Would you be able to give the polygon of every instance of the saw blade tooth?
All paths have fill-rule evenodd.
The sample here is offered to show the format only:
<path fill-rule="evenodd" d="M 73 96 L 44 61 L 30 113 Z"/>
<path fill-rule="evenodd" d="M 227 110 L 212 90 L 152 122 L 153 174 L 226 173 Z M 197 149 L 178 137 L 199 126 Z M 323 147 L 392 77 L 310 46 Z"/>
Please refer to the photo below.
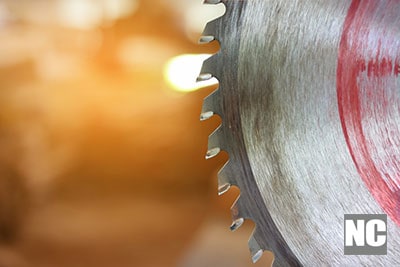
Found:
<path fill-rule="evenodd" d="M 222 0 L 204 0 L 204 2 L 202 3 L 207 4 L 217 4 L 222 3 Z"/>
<path fill-rule="evenodd" d="M 219 183 L 218 188 L 218 195 L 220 196 L 224 194 L 229 191 L 230 187 L 231 189 L 231 184 L 227 183 L 220 185 Z"/>
<path fill-rule="evenodd" d="M 216 114 L 221 116 L 222 112 L 219 104 L 220 98 L 220 89 L 218 89 L 204 99 L 201 113 L 200 120 L 205 120 L 211 118 L 212 116 Z"/>
<path fill-rule="evenodd" d="M 214 36 L 216 40 L 217 38 L 218 40 L 218 36 L 216 36 L 218 27 L 218 24 L 221 23 L 219 18 L 216 19 L 211 21 L 207 23 L 202 34 L 204 36 Z"/>
<path fill-rule="evenodd" d="M 228 187 L 227 186 L 227 184 L 229 184 L 229 188 L 232 186 L 237 186 L 237 182 L 236 181 L 233 177 L 236 177 L 232 175 L 234 172 L 231 167 L 231 162 L 228 160 L 225 164 L 221 169 L 218 174 L 218 184 L 220 188 Z"/>
<path fill-rule="evenodd" d="M 208 150 L 206 154 L 206 159 L 209 159 L 214 157 L 218 155 L 224 148 L 222 140 L 223 140 L 222 135 L 222 128 L 220 125 L 213 133 L 209 135 L 208 142 Z"/>
<path fill-rule="evenodd" d="M 221 124 L 213 133 L 209 135 L 208 142 L 208 149 L 210 150 L 216 147 L 218 147 L 222 150 L 225 150 L 224 143 L 222 127 Z"/>
<path fill-rule="evenodd" d="M 236 185 L 236 184 L 232 179 L 231 177 L 227 171 L 228 168 L 229 170 L 229 160 L 221 169 L 218 174 L 218 195 L 222 195 L 228 191 L 231 187 Z"/>
<path fill-rule="evenodd" d="M 214 147 L 216 148 L 209 149 L 206 154 L 206 159 L 210 159 L 218 155 L 221 151 L 222 150 L 218 147 Z"/>
<path fill-rule="evenodd" d="M 234 221 L 233 222 L 231 226 L 230 225 L 230 230 L 233 232 L 240 228 L 243 224 L 245 220 L 242 218 L 238 218 L 240 219 L 237 219 Z"/>
<path fill-rule="evenodd" d="M 263 250 L 259 249 L 261 250 L 259 250 L 253 254 L 252 255 L 252 259 L 253 263 L 254 263 L 258 262 L 261 258 L 263 254 Z"/>
<path fill-rule="evenodd" d="M 243 199 L 239 196 L 231 208 L 232 222 L 233 220 L 232 226 L 231 224 L 230 229 L 231 231 L 235 231 L 240 228 L 243 224 L 245 220 L 249 218 L 249 214 L 247 214 L 247 210 L 243 202 Z"/>
<path fill-rule="evenodd" d="M 210 40 L 212 41 L 216 40 L 221 44 L 223 40 L 222 41 L 223 36 L 220 32 L 221 26 L 223 26 L 225 18 L 224 19 L 226 12 L 225 10 L 225 14 L 215 19 L 208 22 L 205 27 L 203 31 L 202 36 L 212 36 L 214 40 Z M 228 8 L 228 4 L 227 6 L 226 0 L 220 1 L 222 0 L 206 0 L 204 4 L 218 4 L 223 3 L 225 6 L 227 10 Z"/>
<path fill-rule="evenodd" d="M 248 242 L 248 244 L 250 251 L 253 263 L 255 263 L 261 258 L 263 254 L 263 250 L 260 246 L 255 237 L 257 234 L 257 230 L 255 230 L 251 236 Z"/>
<path fill-rule="evenodd" d="M 219 54 L 215 54 L 207 59 L 203 62 L 200 74 L 197 80 L 198 82 L 205 81 L 209 80 L 215 77 L 216 78 L 218 79 L 219 74 L 217 66 L 218 66 L 217 62 L 219 59 Z"/>
<path fill-rule="evenodd" d="M 196 81 L 199 82 L 207 81 L 213 78 L 213 75 L 210 73 L 202 73 L 197 77 Z"/>
<path fill-rule="evenodd" d="M 245 204 L 244 206 L 243 200 L 241 196 L 239 196 L 231 208 L 231 210 L 232 220 L 235 221 L 241 219 L 247 219 L 249 218 L 249 214 L 247 214 L 247 210 Z"/>
<path fill-rule="evenodd" d="M 206 44 L 211 42 L 215 40 L 215 37 L 211 35 L 204 35 L 202 36 L 201 36 L 199 40 L 199 44 Z"/>
<path fill-rule="evenodd" d="M 214 114 L 214 112 L 212 111 L 206 111 L 208 112 L 201 113 L 200 117 L 200 121 L 204 121 L 210 119 Z"/>

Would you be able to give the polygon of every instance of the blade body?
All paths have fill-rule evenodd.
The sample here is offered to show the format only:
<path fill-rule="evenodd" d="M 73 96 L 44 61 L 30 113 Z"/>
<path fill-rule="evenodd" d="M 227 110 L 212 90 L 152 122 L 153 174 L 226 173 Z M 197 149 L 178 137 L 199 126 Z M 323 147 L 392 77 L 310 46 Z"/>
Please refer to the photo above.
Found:
<path fill-rule="evenodd" d="M 291 1 L 266 0 L 254 1 L 222 0 L 228 9 L 226 15 L 206 26 L 205 35 L 213 35 L 221 44 L 221 51 L 204 65 L 203 72 L 213 74 L 220 82 L 220 88 L 206 100 L 203 113 L 212 111 L 221 116 L 223 122 L 219 130 L 210 138 L 220 149 L 228 152 L 230 160 L 220 174 L 220 186 L 235 185 L 241 189 L 241 197 L 233 208 L 234 222 L 241 218 L 254 220 L 257 226 L 249 245 L 254 257 L 261 250 L 272 250 L 275 255 L 274 266 L 361 266 L 400 266 L 400 80 L 398 71 L 400 59 L 400 2 L 395 0 L 379 1 L 331 1 L 327 0 Z M 388 214 L 388 252 L 386 256 L 344 255 L 344 214 Z"/>

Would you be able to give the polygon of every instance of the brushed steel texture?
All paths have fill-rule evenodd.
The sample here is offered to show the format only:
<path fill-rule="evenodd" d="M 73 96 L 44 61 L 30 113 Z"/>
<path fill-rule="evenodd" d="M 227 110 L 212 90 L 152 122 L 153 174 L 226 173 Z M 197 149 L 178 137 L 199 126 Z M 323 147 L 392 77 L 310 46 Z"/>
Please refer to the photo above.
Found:
<path fill-rule="evenodd" d="M 400 266 L 400 227 L 388 218 L 388 256 L 344 256 L 343 250 L 344 234 L 344 214 L 380 214 L 385 213 L 370 193 L 360 176 L 349 152 L 341 125 L 337 95 L 337 75 L 339 47 L 346 17 L 352 1 L 309 0 L 305 1 L 262 0 L 256 1 L 225 0 L 217 1 L 207 0 L 211 4 L 224 3 L 227 10 L 224 16 L 208 24 L 203 34 L 219 41 L 222 50 L 203 64 L 202 75 L 211 74 L 220 81 L 219 89 L 205 99 L 202 112 L 202 119 L 210 118 L 213 113 L 222 117 L 222 125 L 210 136 L 209 152 L 226 151 L 229 155 L 229 161 L 219 174 L 219 186 L 222 194 L 232 185 L 240 187 L 241 195 L 232 209 L 234 231 L 241 225 L 243 219 L 252 219 L 257 225 L 249 244 L 253 259 L 257 260 L 261 250 L 271 250 L 275 256 L 274 266 Z M 400 118 L 395 119 L 400 125 Z"/>

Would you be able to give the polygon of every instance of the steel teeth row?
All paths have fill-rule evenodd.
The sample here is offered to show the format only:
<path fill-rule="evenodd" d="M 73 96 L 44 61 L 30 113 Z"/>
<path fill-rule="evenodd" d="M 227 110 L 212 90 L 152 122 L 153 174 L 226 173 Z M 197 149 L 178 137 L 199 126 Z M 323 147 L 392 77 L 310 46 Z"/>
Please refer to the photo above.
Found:
<path fill-rule="evenodd" d="M 242 226 L 245 220 L 247 219 L 251 219 L 251 216 L 247 211 L 243 202 L 242 203 L 242 198 L 239 197 L 232 206 L 231 211 L 233 224 L 229 227 L 231 231 L 235 231 Z M 253 232 L 248 242 L 252 260 L 254 263 L 256 262 L 260 259 L 263 254 L 263 250 L 258 243 L 255 238 L 255 236 L 259 235 L 257 227 Z"/>
<path fill-rule="evenodd" d="M 221 91 L 224 85 L 220 83 L 219 88 L 210 95 L 204 99 L 203 107 L 200 117 L 201 121 L 207 120 L 216 115 L 220 116 L 222 120 L 222 124 L 209 136 L 208 149 L 206 156 L 207 159 L 213 158 L 223 151 L 230 153 L 225 143 L 231 133 L 229 128 L 224 123 L 224 116 L 221 104 Z M 210 22 L 207 24 L 202 36 L 198 42 L 202 44 L 214 41 L 219 41 L 221 45 L 221 50 L 223 50 L 223 37 L 218 34 L 218 25 L 224 22 L 224 17 L 229 16 L 230 6 L 233 0 L 205 0 L 204 4 L 218 4 L 223 3 L 226 8 L 226 15 Z M 235 179 L 236 175 L 233 166 L 229 166 L 232 164 L 229 160 L 218 173 L 218 194 L 221 195 L 227 192 L 233 186 L 239 186 Z M 204 62 L 201 72 L 197 80 L 202 81 L 214 78 L 219 80 L 222 75 L 219 71 L 218 65 L 219 57 L 224 56 L 221 51 Z M 252 219 L 243 202 L 243 198 L 239 196 L 231 209 L 233 223 L 230 227 L 230 231 L 235 231 L 242 226 L 246 219 Z M 249 241 L 249 247 L 253 262 L 257 262 L 261 258 L 263 251 L 255 237 L 258 233 L 256 227 Z"/>

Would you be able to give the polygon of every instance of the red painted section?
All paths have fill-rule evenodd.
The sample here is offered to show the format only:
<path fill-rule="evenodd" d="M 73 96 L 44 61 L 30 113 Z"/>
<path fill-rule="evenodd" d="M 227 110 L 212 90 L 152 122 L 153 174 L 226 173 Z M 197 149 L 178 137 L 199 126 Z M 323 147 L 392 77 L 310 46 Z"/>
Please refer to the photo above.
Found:
<path fill-rule="evenodd" d="M 340 46 L 337 76 L 337 91 L 340 116 L 344 135 L 353 160 L 361 177 L 376 200 L 388 215 L 400 226 L 400 68 L 400 0 L 353 0 L 346 19 Z"/>

